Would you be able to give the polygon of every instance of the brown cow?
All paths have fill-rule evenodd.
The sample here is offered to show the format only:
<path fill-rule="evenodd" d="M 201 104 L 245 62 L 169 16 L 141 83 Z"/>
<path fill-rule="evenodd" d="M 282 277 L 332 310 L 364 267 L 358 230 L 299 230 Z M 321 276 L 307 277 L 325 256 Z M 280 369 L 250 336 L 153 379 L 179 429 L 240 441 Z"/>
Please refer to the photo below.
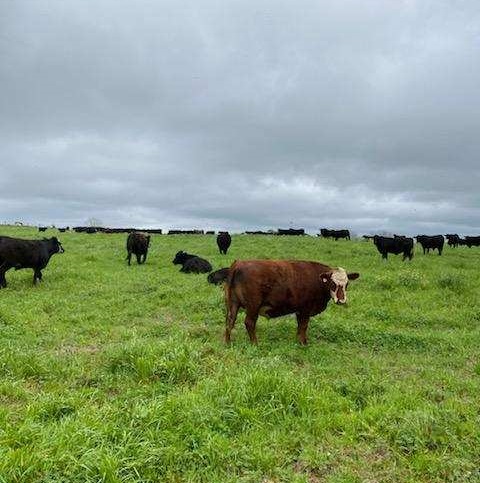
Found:
<path fill-rule="evenodd" d="M 360 277 L 358 273 L 347 273 L 342 267 L 334 268 L 320 263 L 309 261 L 264 260 L 249 260 L 247 261 L 235 261 L 230 268 L 229 274 L 225 287 L 225 300 L 227 308 L 225 342 L 230 343 L 231 332 L 234 326 L 239 308 L 246 309 L 245 325 L 252 343 L 256 343 L 256 323 L 259 315 L 272 318 L 295 313 L 297 318 L 297 338 L 302 345 L 307 343 L 306 334 L 310 317 L 325 311 L 330 298 L 337 304 L 345 304 L 347 300 L 346 291 L 349 280 L 354 280 Z"/>

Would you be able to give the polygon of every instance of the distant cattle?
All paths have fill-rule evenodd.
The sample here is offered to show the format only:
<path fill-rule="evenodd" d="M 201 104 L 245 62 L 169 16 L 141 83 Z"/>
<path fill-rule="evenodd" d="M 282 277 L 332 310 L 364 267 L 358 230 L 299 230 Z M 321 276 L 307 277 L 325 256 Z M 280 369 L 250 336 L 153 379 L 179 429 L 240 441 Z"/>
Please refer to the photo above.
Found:
<path fill-rule="evenodd" d="M 13 268 L 17 270 L 26 268 L 30 268 L 34 270 L 33 283 L 35 284 L 42 279 L 42 270 L 46 267 L 52 255 L 58 253 L 63 253 L 64 249 L 59 241 L 56 237 L 40 240 L 26 240 L 2 236 L 0 239 L 0 288 L 7 286 L 5 274 L 9 269 Z"/>
<path fill-rule="evenodd" d="M 228 276 L 229 271 L 229 267 L 225 267 L 227 268 L 222 268 L 213 272 L 210 273 L 207 278 L 208 282 L 212 284 L 218 285 L 226 281 Z"/>
<path fill-rule="evenodd" d="M 258 231 L 245 231 L 245 234 L 250 235 L 272 235 L 275 233 L 271 231 L 260 231 L 256 230 Z"/>
<path fill-rule="evenodd" d="M 206 231 L 205 234 L 208 235 L 214 235 L 215 233 L 215 231 L 209 230 L 210 231 Z"/>
<path fill-rule="evenodd" d="M 64 233 L 69 230 L 69 227 L 64 227 L 66 228 L 58 228 L 58 231 L 62 233 Z"/>
<path fill-rule="evenodd" d="M 227 309 L 225 341 L 229 343 L 239 309 L 246 309 L 245 325 L 251 342 L 256 344 L 256 323 L 259 315 L 272 318 L 295 313 L 297 320 L 297 336 L 300 343 L 307 344 L 306 334 L 310 317 L 319 314 L 325 310 L 330 299 L 339 304 L 345 304 L 347 300 L 346 291 L 349 280 L 353 280 L 359 277 L 358 273 L 348 274 L 342 267 L 334 268 L 320 263 L 307 261 L 263 260 L 235 261 L 230 268 L 225 287 L 225 297 Z"/>
<path fill-rule="evenodd" d="M 446 234 L 445 236 L 447 239 L 447 244 L 452 247 L 455 248 L 460 244 L 460 238 L 458 234 Z"/>
<path fill-rule="evenodd" d="M 44 232 L 49 228 L 47 227 L 38 227 L 38 231 L 40 232 Z"/>
<path fill-rule="evenodd" d="M 350 240 L 350 234 L 349 230 L 343 229 L 345 230 L 333 230 L 322 228 L 320 231 L 320 235 L 324 238 L 334 238 L 336 242 L 339 239 L 344 238 L 348 240 Z"/>
<path fill-rule="evenodd" d="M 376 247 L 383 259 L 388 259 L 388 253 L 394 254 L 396 255 L 402 253 L 403 255 L 403 260 L 406 260 L 406 258 L 413 259 L 413 239 L 408 237 L 399 237 L 393 238 L 375 235 L 373 239 Z"/>
<path fill-rule="evenodd" d="M 168 235 L 202 235 L 204 234 L 204 230 L 177 230 L 173 229 L 175 230 L 170 230 L 168 231 Z"/>
<path fill-rule="evenodd" d="M 145 263 L 147 256 L 150 243 L 150 236 L 143 233 L 137 232 L 133 232 L 128 235 L 127 240 L 126 249 L 127 247 L 127 257 L 128 265 L 131 266 L 131 259 L 133 253 L 136 256 L 137 262 L 139 264 Z"/>
<path fill-rule="evenodd" d="M 97 232 L 98 231 L 102 230 L 101 228 L 88 226 L 77 226 L 79 227 L 74 227 L 73 230 L 78 233 L 87 233 L 92 234 Z"/>
<path fill-rule="evenodd" d="M 364 235 L 361 237 L 367 241 L 373 240 L 374 238 L 374 236 L 372 235 Z"/>
<path fill-rule="evenodd" d="M 180 250 L 174 257 L 173 264 L 182 264 L 181 272 L 186 273 L 207 273 L 212 271 L 212 267 L 210 263 L 206 260 L 195 255 L 189 254 Z"/>
<path fill-rule="evenodd" d="M 465 239 L 465 245 L 469 247 L 470 248 L 473 246 L 480 246 L 480 236 L 466 236 Z"/>
<path fill-rule="evenodd" d="M 306 234 L 304 229 L 296 229 L 290 228 L 288 229 L 278 229 L 277 234 L 278 235 L 301 236 Z"/>
<path fill-rule="evenodd" d="M 429 251 L 437 249 L 439 255 L 443 255 L 442 254 L 444 243 L 444 239 L 443 235 L 437 235 L 431 236 L 423 235 L 419 235 L 415 237 L 415 238 L 420 245 L 421 245 L 423 250 L 423 254 L 429 253 Z"/>
<path fill-rule="evenodd" d="M 221 232 L 217 235 L 216 242 L 218 247 L 221 254 L 225 254 L 226 255 L 229 248 L 232 240 L 230 234 L 227 232 Z"/>

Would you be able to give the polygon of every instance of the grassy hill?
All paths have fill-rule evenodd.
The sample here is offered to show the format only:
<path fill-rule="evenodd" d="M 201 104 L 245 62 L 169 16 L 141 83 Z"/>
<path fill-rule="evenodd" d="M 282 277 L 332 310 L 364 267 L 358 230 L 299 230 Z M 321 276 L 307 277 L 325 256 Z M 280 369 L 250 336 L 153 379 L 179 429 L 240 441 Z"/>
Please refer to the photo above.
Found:
<path fill-rule="evenodd" d="M 443 256 L 417 254 L 410 263 L 393 256 L 386 264 L 370 242 L 325 241 L 317 238 L 235 236 L 228 256 L 218 255 L 214 236 L 154 236 L 146 265 L 126 267 L 125 235 L 59 234 L 50 229 L 45 235 L 58 235 L 67 252 L 53 257 L 39 286 L 32 287 L 32 270 L 7 272 L 8 289 L 0 290 L 0 482 L 291 482 L 383 482 L 480 481 L 480 357 L 480 250 L 472 248 L 445 249 Z M 238 258 L 291 258 L 316 260 L 362 273 L 360 279 L 349 285 L 349 307 L 332 306 L 311 321 L 307 348 L 296 344 L 294 316 L 271 320 L 260 318 L 257 327 L 259 346 L 250 346 L 240 315 L 230 348 L 223 345 L 224 311 L 222 288 L 207 284 L 205 275 L 184 275 L 171 262 L 176 251 L 181 249 L 204 256 L 218 269 Z M 32 229 L 3 227 L 0 234 L 30 238 L 41 236 Z"/>

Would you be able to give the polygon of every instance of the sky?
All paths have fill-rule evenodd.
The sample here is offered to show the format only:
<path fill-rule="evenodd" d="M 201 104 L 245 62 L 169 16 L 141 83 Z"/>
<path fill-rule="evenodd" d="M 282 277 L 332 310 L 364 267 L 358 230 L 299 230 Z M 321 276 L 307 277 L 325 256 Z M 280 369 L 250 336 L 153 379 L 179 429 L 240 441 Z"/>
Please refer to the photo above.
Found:
<path fill-rule="evenodd" d="M 477 0 L 312 0 L 188 0 L 98 0 L 0 0 L 0 222 L 66 225 L 82 225 L 94 218 L 106 226 L 224 229 L 233 230 L 303 227 L 313 234 L 321 227 L 348 228 L 357 234 L 379 232 L 480 234 L 480 10 Z"/>

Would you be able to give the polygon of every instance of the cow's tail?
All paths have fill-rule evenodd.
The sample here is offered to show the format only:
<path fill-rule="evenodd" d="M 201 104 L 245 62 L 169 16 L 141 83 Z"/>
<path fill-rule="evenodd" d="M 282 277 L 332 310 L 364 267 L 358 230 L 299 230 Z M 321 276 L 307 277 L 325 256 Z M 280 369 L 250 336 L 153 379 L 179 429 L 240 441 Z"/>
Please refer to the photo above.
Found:
<path fill-rule="evenodd" d="M 227 311 L 234 296 L 234 292 L 236 281 L 237 274 L 237 270 L 235 266 L 235 261 L 230 268 L 224 286 L 225 302 L 227 307 Z"/>
<path fill-rule="evenodd" d="M 236 292 L 238 280 L 241 275 L 234 262 L 229 271 L 228 276 L 224 285 L 224 289 L 226 312 L 225 343 L 230 343 L 231 332 L 234 326 L 240 305 L 240 301 L 238 299 L 238 295 Z"/>

